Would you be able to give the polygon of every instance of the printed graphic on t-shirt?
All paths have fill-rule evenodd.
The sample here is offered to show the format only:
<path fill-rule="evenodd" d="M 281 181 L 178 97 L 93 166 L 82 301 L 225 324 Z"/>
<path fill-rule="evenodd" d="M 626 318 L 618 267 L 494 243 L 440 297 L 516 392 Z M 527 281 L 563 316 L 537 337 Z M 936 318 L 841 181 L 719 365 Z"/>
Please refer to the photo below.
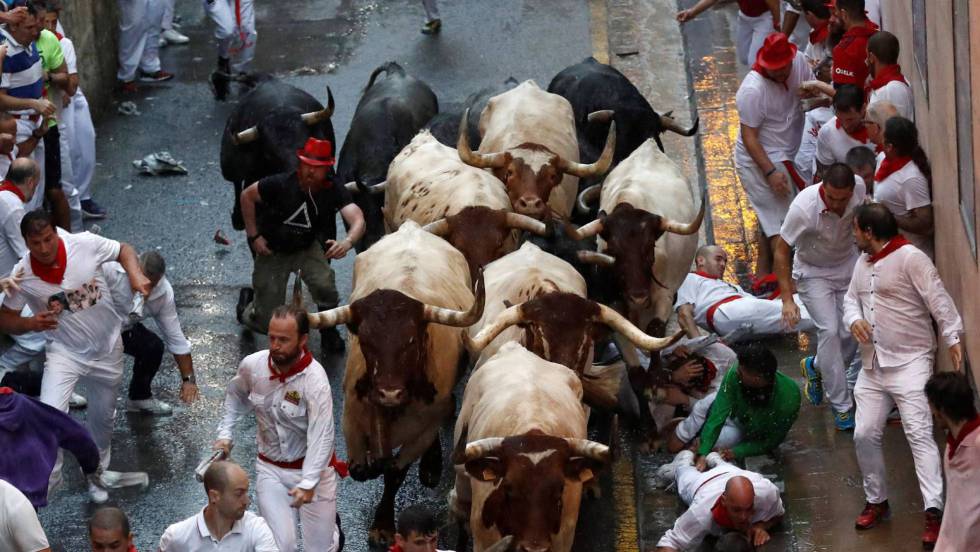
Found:
<path fill-rule="evenodd" d="M 284 225 L 294 226 L 305 229 L 311 229 L 312 225 L 308 210 L 307 204 L 305 201 L 292 215 L 284 221 Z"/>
<path fill-rule="evenodd" d="M 72 313 L 81 311 L 96 305 L 102 297 L 102 293 L 97 281 L 94 277 L 90 282 L 83 284 L 79 289 L 64 291 L 50 296 L 48 300 L 48 309 L 56 315 L 60 315 L 63 311 L 73 312 Z"/>

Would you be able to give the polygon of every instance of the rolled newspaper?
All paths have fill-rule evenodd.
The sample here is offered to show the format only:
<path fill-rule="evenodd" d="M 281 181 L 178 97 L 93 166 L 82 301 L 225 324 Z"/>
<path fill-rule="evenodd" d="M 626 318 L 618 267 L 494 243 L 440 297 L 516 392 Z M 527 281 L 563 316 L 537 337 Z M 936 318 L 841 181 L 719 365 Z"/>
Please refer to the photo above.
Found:
<path fill-rule="evenodd" d="M 195 470 L 195 477 L 199 482 L 203 481 L 204 475 L 207 470 L 215 461 L 223 460 L 227 457 L 223 450 L 216 450 L 208 457 L 201 461 Z"/>

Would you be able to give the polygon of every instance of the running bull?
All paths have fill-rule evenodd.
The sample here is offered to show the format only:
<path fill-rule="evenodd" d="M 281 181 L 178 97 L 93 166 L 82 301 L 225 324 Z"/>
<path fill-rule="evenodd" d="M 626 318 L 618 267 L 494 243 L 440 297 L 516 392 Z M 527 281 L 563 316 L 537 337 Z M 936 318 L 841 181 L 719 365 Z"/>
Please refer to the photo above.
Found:
<path fill-rule="evenodd" d="M 242 190 L 265 176 L 295 170 L 297 165 L 296 151 L 302 148 L 308 138 L 326 139 L 335 145 L 335 137 L 331 119 L 335 105 L 331 90 L 327 87 L 327 106 L 325 107 L 307 92 L 275 79 L 269 79 L 260 84 L 240 101 L 228 117 L 222 139 L 220 157 L 222 176 L 234 185 L 234 202 L 231 222 L 236 230 L 244 230 L 244 225 L 239 200 Z"/>
<path fill-rule="evenodd" d="M 409 221 L 355 258 L 351 304 L 310 315 L 311 327 L 318 328 L 347 324 L 350 344 L 343 387 L 344 401 L 342 428 L 348 448 L 351 477 L 362 481 L 384 475 L 384 490 L 369 536 L 373 545 L 392 541 L 394 530 L 394 498 L 412 463 L 421 457 L 419 476 L 422 483 L 433 488 L 438 482 L 442 464 L 438 430 L 454 411 L 452 391 L 458 380 L 463 344 L 458 328 L 471 326 L 481 316 L 484 304 L 483 279 L 478 277 L 476 294 L 472 292 L 465 258 L 449 244 Z"/>

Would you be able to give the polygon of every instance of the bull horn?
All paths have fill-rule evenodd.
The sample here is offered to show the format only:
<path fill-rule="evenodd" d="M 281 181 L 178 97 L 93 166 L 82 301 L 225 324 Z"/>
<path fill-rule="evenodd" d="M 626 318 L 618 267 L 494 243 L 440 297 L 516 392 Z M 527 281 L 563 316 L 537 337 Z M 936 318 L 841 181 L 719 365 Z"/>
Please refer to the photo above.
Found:
<path fill-rule="evenodd" d="M 596 162 L 589 164 L 583 164 L 566 160 L 561 160 L 561 170 L 566 173 L 582 178 L 603 175 L 608 171 L 612 163 L 616 142 L 616 127 L 615 122 L 611 122 L 610 127 L 605 146 L 602 153 Z"/>
<path fill-rule="evenodd" d="M 601 184 L 595 184 L 588 187 L 579 194 L 577 200 L 578 208 L 581 213 L 586 214 L 588 213 L 590 209 L 588 203 L 594 201 L 600 197 L 601 193 Z"/>
<path fill-rule="evenodd" d="M 386 189 L 387 185 L 387 181 L 383 181 L 373 185 L 367 186 L 368 192 L 373 195 L 384 193 Z"/>
<path fill-rule="evenodd" d="M 291 305 L 297 307 L 302 307 L 303 303 L 302 290 L 301 270 L 297 270 L 295 277 Z"/>
<path fill-rule="evenodd" d="M 327 87 L 328 99 L 327 107 L 318 111 L 302 114 L 301 118 L 306 125 L 310 126 L 329 120 L 334 111 L 334 100 L 330 86 Z"/>
<path fill-rule="evenodd" d="M 471 461 L 490 456 L 497 456 L 505 438 L 497 437 L 490 437 L 471 442 L 466 445 L 464 456 L 466 462 Z"/>
<path fill-rule="evenodd" d="M 506 215 L 506 223 L 508 227 L 527 231 L 535 234 L 539 236 L 544 236 L 548 233 L 546 224 L 529 216 L 518 213 L 508 212 Z"/>
<path fill-rule="evenodd" d="M 505 151 L 491 154 L 476 153 L 472 151 L 469 144 L 467 123 L 469 114 L 469 107 L 464 112 L 463 116 L 460 121 L 459 130 L 459 136 L 457 144 L 458 154 L 461 160 L 468 165 L 479 168 L 498 168 L 502 167 L 508 163 L 508 155 Z"/>
<path fill-rule="evenodd" d="M 345 187 L 348 191 L 349 192 L 353 193 L 357 193 L 358 191 L 358 186 L 356 181 L 346 182 Z"/>
<path fill-rule="evenodd" d="M 613 110 L 607 110 L 601 110 L 595 111 L 589 114 L 587 118 L 588 123 L 604 123 L 612 121 L 615 113 Z"/>
<path fill-rule="evenodd" d="M 450 227 L 448 220 L 445 218 L 441 218 L 422 227 L 423 230 L 441 237 L 446 235 L 449 233 Z"/>
<path fill-rule="evenodd" d="M 699 125 L 699 118 L 696 117 L 691 128 L 685 129 L 678 124 L 671 116 L 672 112 L 668 112 L 659 116 L 659 118 L 662 128 L 686 137 L 692 136 L 697 132 Z"/>
<path fill-rule="evenodd" d="M 608 463 L 611 457 L 609 447 L 600 443 L 584 439 L 565 438 L 571 450 L 571 456 L 588 458 L 595 461 L 603 464 Z"/>
<path fill-rule="evenodd" d="M 473 353 L 479 353 L 486 347 L 501 333 L 508 328 L 523 321 L 524 317 L 522 309 L 522 303 L 508 308 L 503 311 L 489 324 L 485 326 L 472 338 L 464 334 L 464 339 L 467 349 Z"/>
<path fill-rule="evenodd" d="M 484 549 L 484 552 L 506 552 L 510 550 L 514 540 L 516 536 L 512 535 L 509 535 L 504 537 L 488 548 Z"/>
<path fill-rule="evenodd" d="M 706 207 L 706 193 L 702 193 L 701 204 L 699 212 L 694 221 L 686 224 L 673 221 L 666 218 L 661 218 L 661 229 L 666 232 L 669 232 L 681 235 L 690 235 L 698 232 L 705 215 Z"/>
<path fill-rule="evenodd" d="M 592 264 L 602 266 L 612 267 L 615 263 L 615 258 L 613 256 L 595 251 L 585 250 L 579 250 L 576 254 L 579 261 L 586 264 Z"/>
<path fill-rule="evenodd" d="M 576 229 L 569 228 L 566 232 L 569 237 L 576 240 L 583 240 L 599 234 L 603 228 L 603 223 L 601 219 L 596 219 Z"/>
<path fill-rule="evenodd" d="M 259 136 L 259 131 L 257 125 L 232 135 L 232 140 L 235 145 L 244 145 L 256 141 Z"/>
<path fill-rule="evenodd" d="M 619 313 L 607 306 L 598 303 L 600 311 L 597 319 L 605 324 L 628 340 L 638 348 L 648 351 L 658 351 L 676 342 L 683 337 L 683 330 L 668 338 L 661 338 L 650 336 L 642 331 Z"/>
<path fill-rule="evenodd" d="M 317 313 L 309 313 L 308 317 L 311 329 L 321 329 L 349 323 L 352 317 L 352 313 L 350 305 L 346 305 Z"/>
<path fill-rule="evenodd" d="M 470 326 L 475 323 L 482 317 L 485 300 L 485 286 L 483 272 L 482 269 L 477 277 L 474 301 L 468 311 L 461 311 L 425 304 L 423 314 L 423 319 L 429 322 L 456 327 L 465 327 Z"/>

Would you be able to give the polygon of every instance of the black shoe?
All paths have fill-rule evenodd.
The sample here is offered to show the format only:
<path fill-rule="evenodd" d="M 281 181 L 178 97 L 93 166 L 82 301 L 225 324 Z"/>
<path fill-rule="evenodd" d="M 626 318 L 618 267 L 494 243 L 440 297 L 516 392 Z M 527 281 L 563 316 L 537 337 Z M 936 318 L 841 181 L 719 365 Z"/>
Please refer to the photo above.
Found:
<path fill-rule="evenodd" d="M 208 81 L 215 100 L 220 101 L 225 101 L 228 95 L 229 89 L 229 79 L 226 73 L 215 71 L 209 75 Z"/>
<path fill-rule="evenodd" d="M 345 342 L 340 335 L 336 327 L 332 328 L 320 329 L 321 343 L 321 349 L 330 353 L 343 353 L 345 350 Z"/>
<path fill-rule="evenodd" d="M 241 289 L 237 305 L 236 306 L 236 319 L 241 324 L 245 324 L 243 318 L 244 312 L 248 306 L 254 299 L 254 289 L 247 287 Z"/>

